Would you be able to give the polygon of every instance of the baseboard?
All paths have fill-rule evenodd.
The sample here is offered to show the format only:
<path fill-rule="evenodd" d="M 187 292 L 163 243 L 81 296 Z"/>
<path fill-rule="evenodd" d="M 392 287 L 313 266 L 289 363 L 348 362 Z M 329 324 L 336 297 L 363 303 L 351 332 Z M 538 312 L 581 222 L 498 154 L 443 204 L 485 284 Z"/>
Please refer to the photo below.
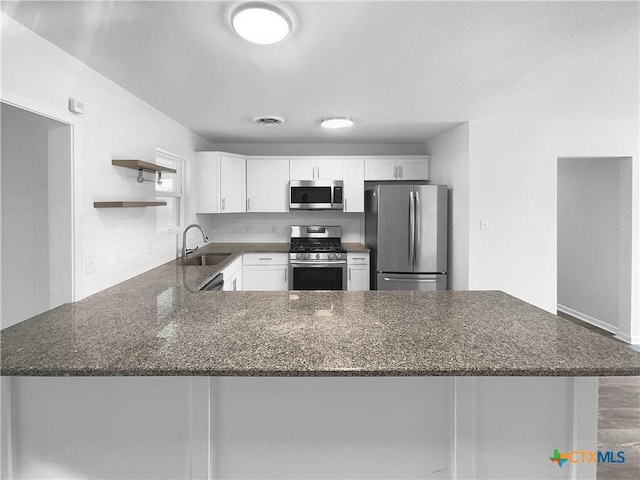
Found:
<path fill-rule="evenodd" d="M 618 328 L 606 322 L 591 316 L 570 308 L 560 304 L 557 305 L 557 310 L 602 329 L 614 334 L 618 334 Z"/>
<path fill-rule="evenodd" d="M 640 345 L 640 336 L 633 336 L 633 337 L 620 332 L 619 332 L 615 334 L 615 338 L 632 345 Z"/>

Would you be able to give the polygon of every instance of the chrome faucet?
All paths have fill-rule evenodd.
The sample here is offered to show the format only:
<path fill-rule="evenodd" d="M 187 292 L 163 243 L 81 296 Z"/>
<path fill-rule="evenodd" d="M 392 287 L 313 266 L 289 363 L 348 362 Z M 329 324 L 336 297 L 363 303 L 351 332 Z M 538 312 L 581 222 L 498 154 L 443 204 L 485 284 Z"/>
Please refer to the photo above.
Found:
<path fill-rule="evenodd" d="M 189 224 L 185 229 L 183 233 L 183 240 L 182 253 L 181 258 L 186 261 L 188 255 L 196 251 L 198 247 L 191 249 L 186 249 L 186 237 L 187 233 L 190 228 L 194 227 L 198 228 L 201 232 L 203 236 L 204 241 L 208 243 L 209 239 L 203 228 L 197 224 Z"/>

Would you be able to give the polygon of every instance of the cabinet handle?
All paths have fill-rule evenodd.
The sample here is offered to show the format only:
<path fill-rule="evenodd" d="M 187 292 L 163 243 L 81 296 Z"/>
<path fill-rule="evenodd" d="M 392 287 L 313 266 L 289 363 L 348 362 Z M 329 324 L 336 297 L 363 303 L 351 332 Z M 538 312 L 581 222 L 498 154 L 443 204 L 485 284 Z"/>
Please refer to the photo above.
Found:
<path fill-rule="evenodd" d="M 222 201 L 222 211 L 226 210 L 225 209 L 225 198 L 223 198 Z"/>
<path fill-rule="evenodd" d="M 398 166 L 398 177 L 401 178 L 402 178 L 403 174 L 402 173 L 402 166 Z"/>
<path fill-rule="evenodd" d="M 284 275 L 284 280 L 285 282 L 289 281 L 287 279 L 287 269 L 285 266 Z"/>
<path fill-rule="evenodd" d="M 247 198 L 247 206 L 246 208 L 248 212 L 250 209 L 250 200 L 251 199 Z"/>
<path fill-rule="evenodd" d="M 393 177 L 396 178 L 397 178 L 397 166 L 394 166 L 393 169 Z"/>
<path fill-rule="evenodd" d="M 347 199 L 345 196 L 344 200 L 343 211 L 348 211 L 347 206 Z"/>
<path fill-rule="evenodd" d="M 352 257 L 353 260 L 362 260 L 364 261 L 366 257 Z"/>
<path fill-rule="evenodd" d="M 317 168 L 317 179 L 321 178 L 320 177 L 320 175 L 319 166 L 315 168 Z"/>
<path fill-rule="evenodd" d="M 262 261 L 268 261 L 273 259 L 270 257 L 259 257 L 259 260 Z"/>
<path fill-rule="evenodd" d="M 351 268 L 347 269 L 349 270 L 349 275 L 348 279 L 350 283 L 351 280 Z"/>
<path fill-rule="evenodd" d="M 236 283 L 237 279 L 234 279 L 233 282 L 233 291 L 236 291 Z"/>

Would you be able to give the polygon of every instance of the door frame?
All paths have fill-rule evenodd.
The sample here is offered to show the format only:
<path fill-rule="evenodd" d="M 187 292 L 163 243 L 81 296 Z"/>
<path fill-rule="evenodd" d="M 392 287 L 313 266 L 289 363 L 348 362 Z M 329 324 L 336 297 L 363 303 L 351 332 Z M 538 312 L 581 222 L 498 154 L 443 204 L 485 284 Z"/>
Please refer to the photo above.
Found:
<path fill-rule="evenodd" d="M 81 163 L 81 120 L 79 116 L 72 114 L 68 111 L 50 107 L 4 89 L 0 89 L 0 102 L 41 116 L 46 117 L 70 126 L 70 144 L 71 200 L 72 215 L 71 228 L 71 256 L 72 260 L 71 273 L 71 302 L 75 302 L 82 298 L 82 263 L 82 235 L 81 226 L 82 204 Z M 0 275 L 0 286 L 2 280 Z"/>

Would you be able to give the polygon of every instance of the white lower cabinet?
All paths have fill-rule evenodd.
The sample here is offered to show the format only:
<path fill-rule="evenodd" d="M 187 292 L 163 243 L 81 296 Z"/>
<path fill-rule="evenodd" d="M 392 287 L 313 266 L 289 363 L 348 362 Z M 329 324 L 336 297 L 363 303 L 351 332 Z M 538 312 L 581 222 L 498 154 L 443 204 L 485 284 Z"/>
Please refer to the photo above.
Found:
<path fill-rule="evenodd" d="M 252 253 L 243 255 L 243 290 L 248 291 L 284 291 L 288 290 L 288 253 L 264 253 L 256 254 Z"/>
<path fill-rule="evenodd" d="M 370 289 L 370 276 L 369 253 L 347 253 L 347 291 L 365 291 Z"/>
<path fill-rule="evenodd" d="M 224 282 L 223 291 L 243 291 L 243 281 L 242 256 L 240 256 L 235 260 L 228 266 L 222 271 L 223 275 Z"/>

